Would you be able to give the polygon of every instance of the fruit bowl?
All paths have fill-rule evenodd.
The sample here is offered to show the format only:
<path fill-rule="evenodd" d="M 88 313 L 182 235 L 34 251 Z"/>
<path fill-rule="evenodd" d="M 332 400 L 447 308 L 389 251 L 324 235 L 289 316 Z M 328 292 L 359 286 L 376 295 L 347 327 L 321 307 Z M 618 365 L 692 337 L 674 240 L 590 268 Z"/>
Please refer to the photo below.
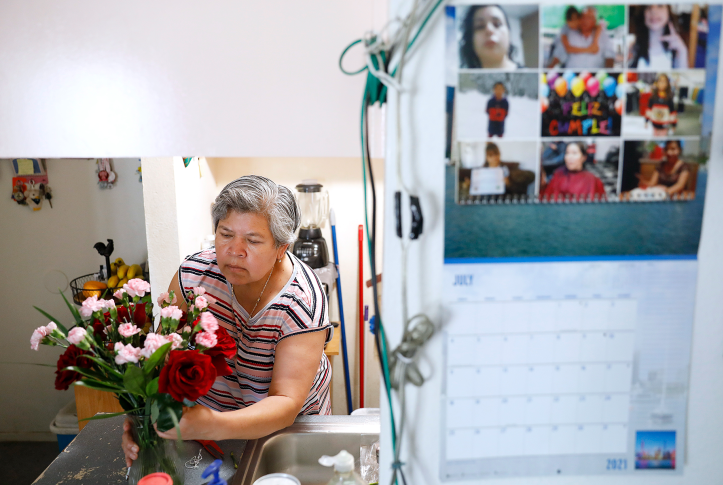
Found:
<path fill-rule="evenodd" d="M 81 306 L 83 301 L 89 297 L 95 295 L 99 298 L 108 299 L 112 298 L 114 293 L 118 290 L 122 288 L 122 285 L 114 287 L 108 287 L 104 289 L 91 289 L 85 288 L 86 283 L 94 281 L 98 281 L 98 273 L 91 273 L 74 279 L 69 283 L 72 291 L 73 301 L 76 305 Z M 144 270 L 142 278 L 148 281 L 148 275 Z"/>

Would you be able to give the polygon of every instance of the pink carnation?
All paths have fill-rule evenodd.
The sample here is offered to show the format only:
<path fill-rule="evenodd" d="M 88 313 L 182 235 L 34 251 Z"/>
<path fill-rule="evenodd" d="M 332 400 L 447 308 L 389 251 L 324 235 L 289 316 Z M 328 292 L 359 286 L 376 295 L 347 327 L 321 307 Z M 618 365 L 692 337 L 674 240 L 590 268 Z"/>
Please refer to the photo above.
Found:
<path fill-rule="evenodd" d="M 108 300 L 99 300 L 99 302 L 102 306 L 103 308 L 107 309 L 111 309 L 116 307 L 115 302 L 114 300 L 110 299 Z"/>
<path fill-rule="evenodd" d="M 183 313 L 179 308 L 175 306 L 167 306 L 169 307 L 162 308 L 160 313 L 162 318 L 170 318 L 176 320 L 181 320 Z"/>
<path fill-rule="evenodd" d="M 145 342 L 143 350 L 141 351 L 142 355 L 146 358 L 150 358 L 151 355 L 162 346 L 169 342 L 164 336 L 155 333 L 151 333 L 147 335 Z"/>
<path fill-rule="evenodd" d="M 117 341 L 114 348 L 117 354 L 115 358 L 116 364 L 120 365 L 128 363 L 138 363 L 140 357 L 142 352 L 140 348 L 133 347 L 131 344 L 125 345 Z"/>
<path fill-rule="evenodd" d="M 53 322 L 49 322 L 48 325 L 39 327 L 34 331 L 32 335 L 30 340 L 31 344 L 31 349 L 37 351 L 39 345 L 46 336 L 50 335 L 53 331 L 57 329 L 57 325 Z"/>
<path fill-rule="evenodd" d="M 175 333 L 173 333 L 165 337 L 170 339 L 173 343 L 171 349 L 174 350 L 178 349 L 178 348 L 182 347 L 183 338 L 179 334 Z"/>
<path fill-rule="evenodd" d="M 123 298 L 123 294 L 126 293 L 126 290 L 122 288 L 118 290 L 112 295 L 116 298 L 119 299 L 119 300 Z"/>
<path fill-rule="evenodd" d="M 77 346 L 86 338 L 87 332 L 84 328 L 80 327 L 75 327 L 69 331 L 67 338 L 68 342 L 72 344 Z"/>
<path fill-rule="evenodd" d="M 82 304 L 80 311 L 81 316 L 84 318 L 90 317 L 93 313 L 97 311 L 101 311 L 104 307 L 103 300 L 99 301 L 97 296 L 93 295 L 85 300 Z"/>
<path fill-rule="evenodd" d="M 197 296 L 194 303 L 196 308 L 202 310 L 208 307 L 208 300 L 203 296 Z"/>
<path fill-rule="evenodd" d="M 214 333 L 204 332 L 200 332 L 195 336 L 197 344 L 207 348 L 213 348 L 217 343 L 217 338 Z"/>
<path fill-rule="evenodd" d="M 196 296 L 201 296 L 206 294 L 206 291 L 204 287 L 195 287 L 191 289 Z"/>
<path fill-rule="evenodd" d="M 211 333 L 215 333 L 219 326 L 218 325 L 217 320 L 211 313 L 207 312 L 203 312 L 200 317 L 200 324 L 203 330 Z"/>
<path fill-rule="evenodd" d="M 142 331 L 137 326 L 131 323 L 125 323 L 118 326 L 118 331 L 120 335 L 127 338 L 132 336 Z"/>
<path fill-rule="evenodd" d="M 174 292 L 172 302 L 170 298 L 169 292 L 162 292 L 159 296 L 157 300 L 159 306 L 162 306 L 164 302 L 170 304 L 168 305 L 172 305 L 177 302 L 177 298 Z"/>
<path fill-rule="evenodd" d="M 123 287 L 128 293 L 132 297 L 138 296 L 139 297 L 143 297 L 151 288 L 149 283 L 145 281 L 138 278 L 134 278 L 129 281 Z"/>

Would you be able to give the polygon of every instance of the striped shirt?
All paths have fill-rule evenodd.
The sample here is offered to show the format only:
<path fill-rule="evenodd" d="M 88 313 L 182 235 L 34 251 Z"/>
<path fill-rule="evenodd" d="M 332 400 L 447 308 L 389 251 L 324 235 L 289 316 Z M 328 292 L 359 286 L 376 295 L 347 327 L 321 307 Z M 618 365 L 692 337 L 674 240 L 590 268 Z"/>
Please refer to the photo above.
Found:
<path fill-rule="evenodd" d="M 196 401 L 216 411 L 230 411 L 245 408 L 267 397 L 273 373 L 276 344 L 288 336 L 327 330 L 326 344 L 331 340 L 333 329 L 329 321 L 327 299 L 322 286 L 314 271 L 290 253 L 286 252 L 293 265 L 292 274 L 283 289 L 262 309 L 251 320 L 247 311 L 237 302 L 231 285 L 225 278 L 218 267 L 214 247 L 186 257 L 179 269 L 179 285 L 187 302 L 187 291 L 201 285 L 214 300 L 208 308 L 220 323 L 237 342 L 237 354 L 234 359 L 226 361 L 235 372 L 231 375 L 218 377 L 210 391 Z M 327 356 L 322 353 L 321 360 L 311 388 L 300 414 L 331 414 L 329 387 L 331 380 L 331 368 Z"/>

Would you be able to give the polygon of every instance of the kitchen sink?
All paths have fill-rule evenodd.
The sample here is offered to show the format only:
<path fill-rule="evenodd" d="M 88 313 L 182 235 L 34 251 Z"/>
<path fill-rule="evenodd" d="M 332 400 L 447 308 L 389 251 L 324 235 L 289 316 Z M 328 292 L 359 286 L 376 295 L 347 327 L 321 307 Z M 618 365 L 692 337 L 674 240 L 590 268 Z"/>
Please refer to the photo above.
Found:
<path fill-rule="evenodd" d="M 333 469 L 324 467 L 317 462 L 322 455 L 335 455 L 342 450 L 346 450 L 354 456 L 356 469 L 358 473 L 361 446 L 367 447 L 379 440 L 380 426 L 379 415 L 344 416 L 303 416 L 298 418 L 292 426 L 266 437 L 248 442 L 239 463 L 238 470 L 231 481 L 231 485 L 252 485 L 258 478 L 271 473 L 288 473 L 298 478 L 302 485 L 325 485 L 333 476 Z"/>

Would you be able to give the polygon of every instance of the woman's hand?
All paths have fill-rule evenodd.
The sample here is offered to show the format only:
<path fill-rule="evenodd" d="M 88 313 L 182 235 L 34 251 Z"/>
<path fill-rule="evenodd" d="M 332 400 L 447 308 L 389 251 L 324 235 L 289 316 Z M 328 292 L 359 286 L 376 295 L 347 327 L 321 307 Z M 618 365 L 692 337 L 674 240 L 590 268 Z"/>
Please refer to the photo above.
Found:
<path fill-rule="evenodd" d="M 183 407 L 183 414 L 179 424 L 182 440 L 195 440 L 199 439 L 206 440 L 215 440 L 222 439 L 219 435 L 220 428 L 216 426 L 217 417 L 220 414 L 202 405 L 197 405 L 191 408 Z M 164 432 L 158 431 L 158 435 L 166 439 L 177 439 L 178 435 L 175 427 Z"/>
<path fill-rule="evenodd" d="M 135 459 L 136 460 L 138 456 L 139 449 L 137 445 L 134 441 L 131 432 L 131 423 L 130 419 L 126 418 L 123 425 L 122 443 L 122 447 L 125 457 L 126 464 L 129 469 Z"/>
<path fill-rule="evenodd" d="M 688 68 L 688 48 L 683 40 L 676 30 L 671 21 L 668 25 L 671 34 L 661 36 L 660 39 L 664 42 L 668 42 L 669 49 L 676 52 L 676 63 L 679 65 L 674 67 L 679 67 Z"/>

